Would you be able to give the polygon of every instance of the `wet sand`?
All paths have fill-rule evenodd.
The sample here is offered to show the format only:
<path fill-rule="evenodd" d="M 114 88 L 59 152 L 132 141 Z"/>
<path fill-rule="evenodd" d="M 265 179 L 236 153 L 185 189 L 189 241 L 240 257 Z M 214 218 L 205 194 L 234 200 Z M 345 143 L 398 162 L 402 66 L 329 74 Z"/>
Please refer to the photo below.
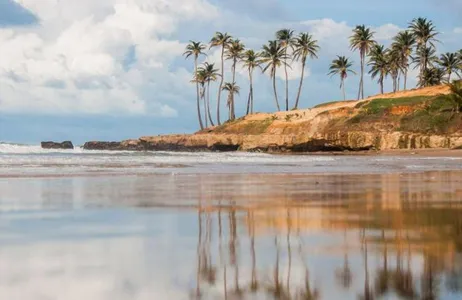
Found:
<path fill-rule="evenodd" d="M 0 178 L 0 297 L 8 299 L 199 299 L 460 299 L 462 292 L 462 171 L 437 170 L 411 173 L 359 174 L 197 174 L 145 174 L 141 176 L 92 176 L 41 178 Z"/>

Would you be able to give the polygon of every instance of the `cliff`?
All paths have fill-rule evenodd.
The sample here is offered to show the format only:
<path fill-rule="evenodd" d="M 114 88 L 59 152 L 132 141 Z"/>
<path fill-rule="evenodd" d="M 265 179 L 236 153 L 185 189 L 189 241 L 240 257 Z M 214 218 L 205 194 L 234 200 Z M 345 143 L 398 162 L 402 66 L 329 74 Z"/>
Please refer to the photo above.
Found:
<path fill-rule="evenodd" d="M 147 137 L 115 143 L 89 142 L 85 144 L 84 149 L 179 151 L 237 151 L 294 152 L 360 150 L 416 149 L 431 148 L 462 148 L 462 114 L 455 111 L 454 101 L 447 86 L 434 87 L 375 96 L 364 100 L 326 103 L 310 109 L 272 113 L 259 113 L 251 115 L 189 135 L 172 135 Z"/>

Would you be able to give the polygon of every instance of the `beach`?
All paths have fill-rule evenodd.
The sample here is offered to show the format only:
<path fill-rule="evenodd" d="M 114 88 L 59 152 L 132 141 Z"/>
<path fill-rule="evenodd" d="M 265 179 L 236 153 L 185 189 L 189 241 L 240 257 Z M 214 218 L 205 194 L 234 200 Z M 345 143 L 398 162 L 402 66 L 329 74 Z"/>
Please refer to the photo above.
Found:
<path fill-rule="evenodd" d="M 4 146 L 0 158 L 0 210 L 2 214 L 0 225 L 0 289 L 2 298 L 9 299 L 238 299 L 306 299 L 307 294 L 323 299 L 353 299 L 370 296 L 395 298 L 402 297 L 445 299 L 458 299 L 462 294 L 459 283 L 462 272 L 460 222 L 462 218 L 462 159 L 458 151 L 398 152 L 354 156 L 336 155 L 276 155 L 249 153 L 90 152 L 85 150 L 51 151 L 29 146 Z"/>

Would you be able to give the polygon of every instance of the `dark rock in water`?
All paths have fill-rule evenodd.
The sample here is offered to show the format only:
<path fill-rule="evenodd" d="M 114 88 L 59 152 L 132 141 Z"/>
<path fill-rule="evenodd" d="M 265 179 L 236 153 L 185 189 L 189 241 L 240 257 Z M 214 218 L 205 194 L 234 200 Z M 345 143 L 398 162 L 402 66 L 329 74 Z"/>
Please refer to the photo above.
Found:
<path fill-rule="evenodd" d="M 107 142 L 93 141 L 89 141 L 91 142 L 86 142 L 83 147 L 86 150 L 121 150 L 121 142 Z"/>
<path fill-rule="evenodd" d="M 138 140 L 125 140 L 127 141 L 117 142 L 108 142 L 94 141 L 86 142 L 83 147 L 86 150 L 100 150 L 119 151 L 123 150 L 128 151 L 141 151 L 146 150 L 144 145 Z"/>
<path fill-rule="evenodd" d="M 65 141 L 61 143 L 54 142 L 50 141 L 45 141 L 47 142 L 41 142 L 41 147 L 44 149 L 74 149 L 73 143 L 70 141 Z"/>

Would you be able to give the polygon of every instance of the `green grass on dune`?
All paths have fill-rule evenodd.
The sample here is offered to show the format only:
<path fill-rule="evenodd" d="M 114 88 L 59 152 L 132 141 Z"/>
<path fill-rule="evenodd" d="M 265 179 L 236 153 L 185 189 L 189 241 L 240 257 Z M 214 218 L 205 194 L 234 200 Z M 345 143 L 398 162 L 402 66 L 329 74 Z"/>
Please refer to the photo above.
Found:
<path fill-rule="evenodd" d="M 314 108 L 319 108 L 331 105 L 337 103 L 343 103 L 354 102 L 357 100 L 347 100 L 345 101 L 333 101 L 319 104 L 313 107 Z"/>
<path fill-rule="evenodd" d="M 395 99 L 385 98 L 375 99 L 367 103 L 360 103 L 356 108 L 360 110 L 358 114 L 348 120 L 346 124 L 357 125 L 364 123 L 380 123 L 399 124 L 397 130 L 424 133 L 445 133 L 455 125 L 455 104 L 451 95 L 440 95 L 438 96 L 423 96 L 396 98 Z M 415 106 L 415 110 L 402 116 L 390 114 L 391 109 L 396 106 Z"/>

